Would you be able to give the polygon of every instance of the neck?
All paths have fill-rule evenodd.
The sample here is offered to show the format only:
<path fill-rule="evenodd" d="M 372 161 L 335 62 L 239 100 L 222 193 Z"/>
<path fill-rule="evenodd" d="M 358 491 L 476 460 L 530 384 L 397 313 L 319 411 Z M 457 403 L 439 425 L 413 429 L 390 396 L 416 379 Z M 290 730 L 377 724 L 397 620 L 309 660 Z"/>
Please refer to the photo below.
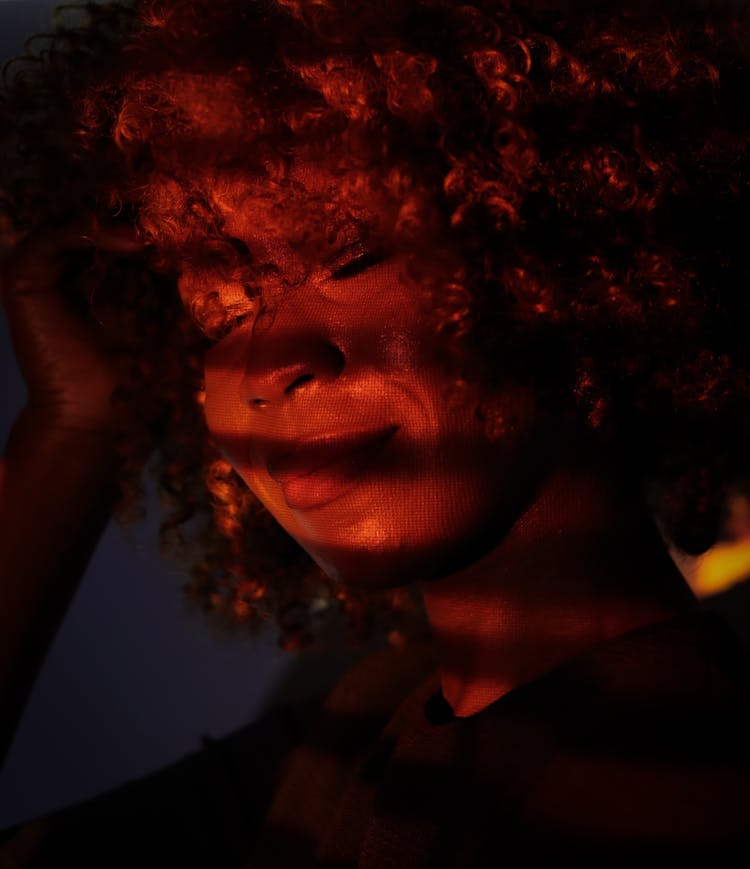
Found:
<path fill-rule="evenodd" d="M 476 562 L 448 576 L 422 582 L 420 586 L 437 648 L 443 694 L 457 716 L 476 714 L 508 691 L 537 677 L 597 643 L 637 627 L 668 619 L 695 606 L 695 599 L 673 563 L 643 503 L 604 466 L 589 465 L 560 468 L 545 479 L 531 503 L 496 547 Z"/>

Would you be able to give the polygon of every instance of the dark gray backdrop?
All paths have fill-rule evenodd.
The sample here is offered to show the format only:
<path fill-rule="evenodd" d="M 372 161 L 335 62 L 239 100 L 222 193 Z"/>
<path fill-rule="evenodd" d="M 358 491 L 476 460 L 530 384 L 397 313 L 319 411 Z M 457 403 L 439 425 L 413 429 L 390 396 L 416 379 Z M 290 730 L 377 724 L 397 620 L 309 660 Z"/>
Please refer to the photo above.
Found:
<path fill-rule="evenodd" d="M 201 733 L 218 737 L 253 718 L 293 659 L 278 650 L 271 635 L 256 641 L 246 637 L 212 637 L 199 616 L 185 616 L 180 591 L 181 578 L 160 562 L 155 545 L 155 521 L 151 521 L 127 534 L 112 525 L 106 531 L 35 687 L 5 767 L 0 774 L 0 828 L 94 794 L 128 778 L 141 775 L 198 747 Z M 0 56 L 5 59 L 19 52 L 28 33 L 44 30 L 51 20 L 52 0 L 0 0 Z M 24 401 L 24 389 L 12 355 L 5 321 L 0 317 L 0 438 L 4 444 L 11 423 Z"/>

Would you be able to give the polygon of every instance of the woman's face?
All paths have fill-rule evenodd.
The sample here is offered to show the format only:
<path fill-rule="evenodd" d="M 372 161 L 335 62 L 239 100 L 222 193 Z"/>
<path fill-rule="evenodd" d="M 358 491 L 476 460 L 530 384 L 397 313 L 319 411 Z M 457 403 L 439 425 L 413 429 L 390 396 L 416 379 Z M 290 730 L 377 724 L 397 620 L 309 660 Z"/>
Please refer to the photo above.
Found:
<path fill-rule="evenodd" d="M 537 455 L 529 442 L 539 426 L 535 398 L 531 390 L 509 385 L 497 398 L 507 431 L 491 443 L 476 413 L 479 390 L 452 377 L 438 358 L 434 327 L 421 300 L 404 279 L 405 258 L 396 254 L 378 261 L 357 244 L 341 249 L 332 268 L 322 269 L 270 301 L 272 315 L 251 313 L 209 351 L 205 359 L 206 417 L 209 429 L 228 460 L 267 509 L 331 577 L 351 586 L 382 588 L 447 574 L 476 557 L 477 547 L 487 548 L 517 515 Z M 253 251 L 271 252 L 280 270 L 297 268 L 294 252 L 283 239 L 257 233 L 236 215 L 227 228 Z"/>

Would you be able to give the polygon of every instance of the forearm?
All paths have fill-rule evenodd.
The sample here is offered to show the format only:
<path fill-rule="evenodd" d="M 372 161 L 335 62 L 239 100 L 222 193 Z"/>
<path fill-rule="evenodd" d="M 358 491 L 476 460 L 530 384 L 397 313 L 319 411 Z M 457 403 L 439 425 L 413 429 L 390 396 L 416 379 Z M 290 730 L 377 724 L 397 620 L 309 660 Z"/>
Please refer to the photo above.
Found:
<path fill-rule="evenodd" d="M 13 427 L 0 470 L 0 761 L 4 757 L 33 682 L 79 582 L 91 554 L 109 518 L 115 495 L 113 441 L 107 434 L 80 432 L 50 425 L 41 415 L 28 409 L 21 414 Z"/>

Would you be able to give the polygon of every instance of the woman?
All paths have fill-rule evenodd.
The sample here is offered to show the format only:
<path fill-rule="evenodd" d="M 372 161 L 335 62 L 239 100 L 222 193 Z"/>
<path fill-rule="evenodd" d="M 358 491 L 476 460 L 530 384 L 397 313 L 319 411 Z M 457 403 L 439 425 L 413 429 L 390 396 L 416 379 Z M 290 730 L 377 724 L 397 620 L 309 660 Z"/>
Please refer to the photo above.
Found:
<path fill-rule="evenodd" d="M 189 593 L 249 624 L 273 614 L 288 647 L 314 640 L 321 617 L 344 614 L 360 635 L 374 619 L 396 642 L 349 673 L 296 737 L 277 717 L 187 765 L 19 833 L 7 845 L 31 865 L 77 862 L 224 865 L 470 866 L 548 860 L 560 853 L 615 863 L 653 856 L 716 861 L 749 846 L 747 657 L 724 626 L 698 611 L 650 516 L 650 497 L 659 496 L 666 533 L 686 552 L 703 552 L 716 536 L 725 489 L 748 470 L 747 24 L 725 8 L 702 12 L 683 5 L 658 18 L 636 5 L 617 13 L 528 2 L 240 3 L 147 0 L 88 10 L 88 22 L 63 29 L 42 63 L 27 63 L 6 91 L 14 150 L 2 183 L 18 242 L 5 269 L 4 301 L 31 398 L 9 441 L 3 481 L 3 564 L 3 682 L 8 733 L 48 641 L 112 503 L 133 504 L 132 483 L 156 443 L 161 481 L 176 507 L 164 533 L 190 532 L 204 547 Z M 430 636 L 423 640 L 408 586 L 420 591 Z"/>

